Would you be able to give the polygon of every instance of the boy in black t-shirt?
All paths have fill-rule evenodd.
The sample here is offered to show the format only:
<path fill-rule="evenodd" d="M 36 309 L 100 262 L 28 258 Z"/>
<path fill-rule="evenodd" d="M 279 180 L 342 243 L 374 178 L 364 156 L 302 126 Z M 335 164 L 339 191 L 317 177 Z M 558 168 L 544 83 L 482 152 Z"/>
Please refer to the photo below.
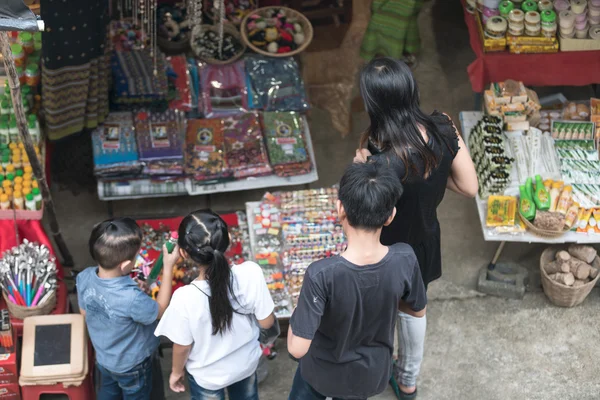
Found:
<path fill-rule="evenodd" d="M 288 400 L 323 400 L 327 397 L 338 399 L 365 399 L 383 392 L 392 374 L 392 358 L 396 320 L 399 309 L 412 316 L 423 327 L 410 339 L 417 349 L 412 351 L 414 376 L 419 372 L 425 329 L 426 292 L 415 255 L 411 247 L 402 243 L 387 247 L 380 244 L 382 226 L 390 224 L 396 214 L 395 205 L 402 191 L 402 186 L 396 174 L 384 165 L 372 163 L 350 165 L 341 178 L 337 208 L 348 242 L 347 250 L 340 256 L 317 261 L 307 269 L 297 307 L 292 316 L 288 336 L 288 351 L 294 357 L 301 359 Z M 405 398 L 415 398 L 415 392 Z"/>

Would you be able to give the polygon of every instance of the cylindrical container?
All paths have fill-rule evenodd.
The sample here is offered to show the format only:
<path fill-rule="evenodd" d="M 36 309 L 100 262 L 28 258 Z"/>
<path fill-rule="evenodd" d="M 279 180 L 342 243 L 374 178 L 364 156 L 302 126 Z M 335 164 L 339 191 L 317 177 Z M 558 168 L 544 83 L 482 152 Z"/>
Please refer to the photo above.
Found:
<path fill-rule="evenodd" d="M 572 27 L 570 32 L 563 32 L 562 28 L 560 31 L 560 35 L 561 37 L 566 39 L 570 39 L 575 37 L 575 31 L 574 27 Z"/>
<path fill-rule="evenodd" d="M 29 64 L 25 70 L 26 84 L 32 87 L 36 87 L 39 84 L 40 80 L 40 75 L 39 66 L 35 64 Z"/>
<path fill-rule="evenodd" d="M 485 7 L 484 8 L 482 14 L 484 23 L 485 21 L 486 23 L 488 19 L 500 15 L 500 13 L 498 9 L 492 9 Z"/>
<path fill-rule="evenodd" d="M 509 0 L 505 0 L 500 3 L 499 6 L 500 15 L 506 18 L 508 18 L 509 13 L 515 8 L 513 2 Z"/>
<path fill-rule="evenodd" d="M 9 125 L 9 133 L 10 139 L 12 143 L 18 143 L 20 142 L 20 138 L 19 133 L 17 126 L 16 119 L 13 118 L 10 122 Z"/>
<path fill-rule="evenodd" d="M 509 14 L 509 20 L 512 22 L 516 23 L 520 23 L 524 22 L 525 14 L 522 10 L 518 9 L 513 9 Z"/>
<path fill-rule="evenodd" d="M 500 4 L 501 0 L 484 0 L 483 3 L 484 7 L 486 7 L 492 9 L 498 9 Z"/>
<path fill-rule="evenodd" d="M 589 37 L 592 39 L 596 40 L 600 40 L 600 25 L 591 25 L 589 29 Z"/>
<path fill-rule="evenodd" d="M 16 67 L 16 70 L 20 85 L 24 85 L 26 83 L 26 79 L 25 75 L 24 68 L 23 66 L 20 66 Z"/>
<path fill-rule="evenodd" d="M 600 16 L 598 17 L 590 17 L 588 21 L 590 25 L 596 25 L 600 24 Z"/>
<path fill-rule="evenodd" d="M 549 38 L 556 36 L 557 28 L 557 24 L 555 23 L 552 25 L 542 25 L 542 35 Z"/>
<path fill-rule="evenodd" d="M 555 12 L 552 10 L 545 10 L 540 12 L 540 14 L 542 26 L 547 25 L 545 26 L 549 26 L 556 25 L 556 21 L 557 17 Z"/>
<path fill-rule="evenodd" d="M 493 37 L 501 37 L 505 35 L 508 28 L 507 20 L 502 17 L 498 16 L 494 16 L 487 21 L 485 31 L 488 36 Z"/>
<path fill-rule="evenodd" d="M 581 14 L 585 12 L 587 7 L 587 0 L 572 0 L 570 1 L 571 11 L 575 14 Z"/>
<path fill-rule="evenodd" d="M 18 42 L 22 47 L 25 53 L 27 54 L 31 54 L 34 50 L 34 44 L 33 35 L 29 32 L 21 32 L 20 34 L 19 32 Z"/>
<path fill-rule="evenodd" d="M 576 23 L 575 28 L 576 31 L 586 31 L 586 37 L 587 35 L 588 25 L 587 20 L 585 21 Z"/>
<path fill-rule="evenodd" d="M 528 36 L 534 37 L 536 36 L 540 36 L 541 32 L 541 27 L 532 27 L 526 26 L 525 29 L 525 34 Z"/>
<path fill-rule="evenodd" d="M 566 0 L 555 0 L 554 3 L 554 8 L 557 13 L 559 13 L 562 11 L 566 11 L 569 9 L 570 5 L 568 1 Z"/>
<path fill-rule="evenodd" d="M 561 11 L 559 14 L 559 24 L 561 28 L 564 28 L 568 30 L 570 28 L 574 27 L 576 15 L 571 12 L 567 10 L 568 11 Z"/>
<path fill-rule="evenodd" d="M 550 10 L 554 9 L 553 8 L 553 2 L 550 0 L 541 0 L 539 1 L 538 2 L 538 7 L 539 11 Z"/>
<path fill-rule="evenodd" d="M 15 66 L 19 66 L 23 67 L 26 61 L 26 54 L 21 45 L 17 43 L 15 43 L 11 45 L 11 50 L 13 54 Z"/>
<path fill-rule="evenodd" d="M 590 17 L 596 17 L 600 16 L 600 6 L 589 5 L 589 13 Z"/>
<path fill-rule="evenodd" d="M 509 24 L 509 26 L 508 33 L 513 36 L 521 36 L 523 35 L 525 30 L 524 25 L 524 24 L 519 25 L 515 25 Z"/>
<path fill-rule="evenodd" d="M 525 0 L 527 1 L 523 2 L 522 7 L 521 7 L 524 12 L 533 11 L 537 11 L 538 9 L 537 3 L 535 1 L 531 0 Z"/>
<path fill-rule="evenodd" d="M 525 13 L 525 25 L 531 27 L 532 29 L 535 28 L 539 27 L 540 23 L 541 20 L 540 15 L 537 11 L 530 11 Z"/>

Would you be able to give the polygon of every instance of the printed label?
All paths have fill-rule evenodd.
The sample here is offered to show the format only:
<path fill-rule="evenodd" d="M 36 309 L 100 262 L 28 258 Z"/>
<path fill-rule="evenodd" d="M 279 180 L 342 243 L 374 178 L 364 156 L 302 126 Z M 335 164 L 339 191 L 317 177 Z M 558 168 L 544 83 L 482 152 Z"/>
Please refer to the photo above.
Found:
<path fill-rule="evenodd" d="M 118 150 L 120 147 L 120 125 L 115 125 L 105 124 L 104 129 L 104 139 L 102 145 L 103 149 L 107 149 Z"/>
<path fill-rule="evenodd" d="M 295 145 L 297 142 L 296 138 L 276 138 L 276 143 L 281 146 L 282 145 Z"/>
<path fill-rule="evenodd" d="M 150 126 L 150 131 L 152 143 L 152 148 L 166 148 L 170 147 L 170 141 L 169 141 L 167 125 L 162 125 L 154 124 Z"/>

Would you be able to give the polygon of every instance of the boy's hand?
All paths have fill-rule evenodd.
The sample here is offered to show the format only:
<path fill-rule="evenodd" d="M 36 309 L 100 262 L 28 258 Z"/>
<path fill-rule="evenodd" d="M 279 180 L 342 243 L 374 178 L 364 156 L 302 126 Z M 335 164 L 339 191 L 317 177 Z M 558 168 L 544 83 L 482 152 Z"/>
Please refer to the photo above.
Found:
<path fill-rule="evenodd" d="M 183 373 L 179 373 L 171 372 L 169 380 L 169 385 L 171 390 L 177 393 L 180 393 L 185 392 L 185 387 L 183 381 L 184 378 Z"/>
<path fill-rule="evenodd" d="M 356 150 L 356 154 L 354 159 L 354 163 L 363 163 L 367 162 L 367 158 L 372 155 L 370 151 L 367 149 L 362 148 L 364 149 L 358 149 Z"/>
<path fill-rule="evenodd" d="M 135 280 L 140 290 L 141 290 L 147 294 L 150 294 L 150 289 L 146 281 L 141 280 L 137 278 Z"/>
<path fill-rule="evenodd" d="M 176 243 L 171 253 L 169 253 L 166 247 L 166 245 L 163 245 L 163 268 L 166 270 L 172 270 L 175 265 L 179 259 L 180 257 L 179 247 Z"/>

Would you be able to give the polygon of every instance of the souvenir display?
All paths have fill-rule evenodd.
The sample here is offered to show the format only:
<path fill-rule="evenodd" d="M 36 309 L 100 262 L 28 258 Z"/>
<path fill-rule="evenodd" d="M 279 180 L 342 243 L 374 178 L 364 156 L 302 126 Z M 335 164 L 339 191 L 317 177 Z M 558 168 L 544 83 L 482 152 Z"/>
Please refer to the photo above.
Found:
<path fill-rule="evenodd" d="M 264 51 L 275 54 L 284 54 L 292 52 L 304 44 L 306 40 L 304 29 L 297 19 L 292 16 L 286 15 L 286 11 L 282 9 L 270 8 L 265 11 L 263 15 L 256 13 L 249 16 L 246 22 L 246 28 L 248 40 L 256 47 Z"/>
<path fill-rule="evenodd" d="M 187 59 L 183 56 L 173 56 L 166 58 L 169 65 L 167 73 L 170 82 L 169 89 L 169 108 L 186 112 L 191 111 L 192 107 L 192 99 L 190 78 L 187 67 Z"/>
<path fill-rule="evenodd" d="M 172 110 L 164 112 L 152 112 L 142 111 L 135 113 L 135 126 L 140 159 L 144 164 L 143 173 L 149 175 L 181 175 L 183 171 L 183 125 L 180 114 Z"/>
<path fill-rule="evenodd" d="M 201 67 L 199 72 L 203 114 L 206 118 L 210 118 L 229 115 L 242 112 L 247 112 L 248 108 L 247 103 L 247 96 L 246 81 L 243 61 L 239 61 L 234 63 L 226 65 L 214 65 L 206 64 Z"/>
<path fill-rule="evenodd" d="M 253 0 L 225 0 L 225 17 L 234 24 L 239 25 L 245 16 L 257 7 L 257 1 Z M 213 16 L 219 15 L 220 11 L 218 8 L 219 3 L 212 0 L 207 1 L 208 12 L 212 19 L 217 19 Z"/>
<path fill-rule="evenodd" d="M 121 19 L 111 21 L 110 25 L 109 36 L 114 50 L 121 52 L 142 49 L 147 38 L 146 36 L 142 36 L 142 33 L 138 25 L 133 22 L 133 20 Z"/>
<path fill-rule="evenodd" d="M 248 94 L 250 107 L 254 109 L 259 109 L 267 111 L 305 111 L 309 109 L 309 105 L 306 98 L 306 93 L 303 80 L 300 77 L 300 70 L 294 58 L 269 58 L 256 55 L 246 57 L 245 61 L 245 65 L 248 76 Z"/>
<path fill-rule="evenodd" d="M 47 246 L 28 242 L 25 238 L 22 244 L 5 252 L 0 261 L 0 284 L 6 299 L 13 304 L 25 307 L 41 307 L 52 301 L 56 302 L 55 294 L 57 286 L 57 271 L 56 262 Z"/>
<path fill-rule="evenodd" d="M 270 165 L 263 139 L 262 133 L 257 115 L 252 113 L 248 113 L 240 115 L 228 117 L 223 120 L 223 126 L 225 141 L 225 154 L 227 165 L 232 171 L 235 178 L 244 178 L 252 176 L 261 176 L 273 173 Z"/>
<path fill-rule="evenodd" d="M 282 176 L 288 176 L 303 173 L 311 168 L 310 163 L 303 136 L 303 122 L 299 114 L 292 112 L 266 112 L 262 114 L 264 130 L 264 134 L 271 163 L 277 175 Z"/>
<path fill-rule="evenodd" d="M 231 172 L 227 166 L 224 153 L 224 145 L 223 122 L 219 119 L 196 119 L 187 121 L 187 128 L 185 149 L 185 172 L 196 180 L 202 181 L 217 180 L 231 176 Z"/>
<path fill-rule="evenodd" d="M 174 5 L 166 4 L 160 4 L 157 9 L 157 15 L 158 29 L 157 33 L 160 46 L 160 38 L 170 42 L 177 43 L 185 42 L 189 40 L 189 35 L 191 18 L 188 14 L 188 9 L 181 4 L 174 3 Z"/>
<path fill-rule="evenodd" d="M 140 173 L 142 169 L 137 150 L 137 146 L 134 131 L 132 114 L 128 112 L 113 112 L 108 115 L 102 127 L 96 128 L 92 134 L 92 139 L 94 158 L 94 172 L 96 176 L 101 177 L 136 175 Z"/>
<path fill-rule="evenodd" d="M 224 62 L 238 58 L 244 52 L 245 47 L 238 37 L 232 33 L 226 32 L 224 33 L 222 42 L 220 41 L 219 34 L 213 30 L 205 30 L 200 36 L 194 38 L 195 41 L 192 45 L 195 55 L 199 58 L 208 62 L 214 60 Z"/>

